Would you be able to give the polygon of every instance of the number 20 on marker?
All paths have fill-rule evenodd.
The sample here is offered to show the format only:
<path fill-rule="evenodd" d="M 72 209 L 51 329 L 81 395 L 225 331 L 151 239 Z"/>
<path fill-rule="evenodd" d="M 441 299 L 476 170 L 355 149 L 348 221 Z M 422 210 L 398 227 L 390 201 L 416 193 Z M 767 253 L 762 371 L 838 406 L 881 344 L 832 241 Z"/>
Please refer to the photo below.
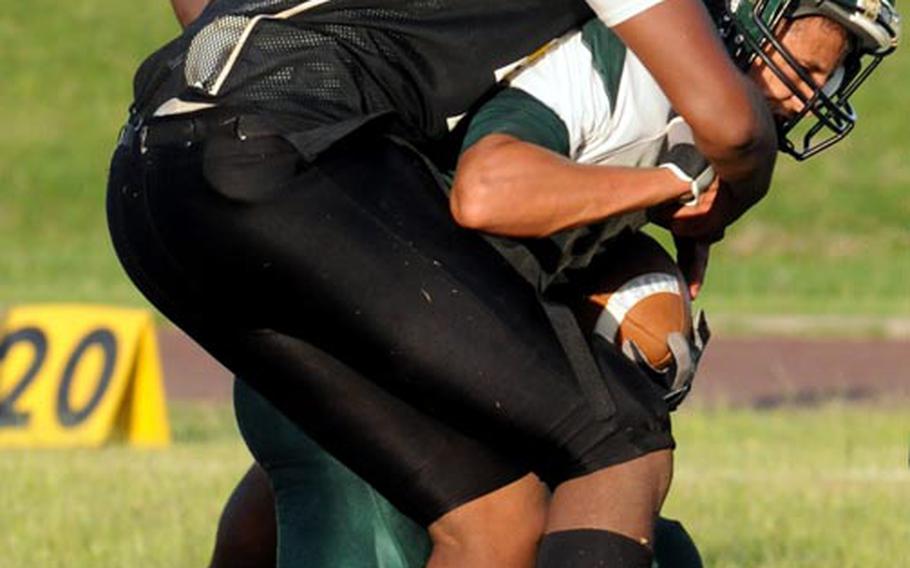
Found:
<path fill-rule="evenodd" d="M 42 305 L 16 308 L 10 311 L 0 331 L 0 447 L 38 447 L 97 446 L 109 441 L 121 439 L 139 445 L 155 446 L 168 444 L 169 435 L 160 368 L 151 316 L 145 311 L 81 305 Z"/>

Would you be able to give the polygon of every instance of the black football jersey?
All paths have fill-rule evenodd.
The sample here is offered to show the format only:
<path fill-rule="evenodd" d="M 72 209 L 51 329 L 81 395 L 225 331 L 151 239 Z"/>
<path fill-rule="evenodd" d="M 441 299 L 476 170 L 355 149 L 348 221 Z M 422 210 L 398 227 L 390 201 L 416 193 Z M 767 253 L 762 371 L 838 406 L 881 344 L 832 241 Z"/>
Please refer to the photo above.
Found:
<path fill-rule="evenodd" d="M 280 0 L 215 0 L 182 35 L 145 60 L 135 78 L 135 108 L 145 118 L 173 99 L 283 115 L 297 133 L 297 147 L 313 155 L 339 137 L 376 117 L 392 114 L 418 137 L 439 138 L 447 131 L 446 119 L 459 115 L 495 84 L 497 72 L 593 16 L 585 0 L 318 0 L 307 2 Z"/>

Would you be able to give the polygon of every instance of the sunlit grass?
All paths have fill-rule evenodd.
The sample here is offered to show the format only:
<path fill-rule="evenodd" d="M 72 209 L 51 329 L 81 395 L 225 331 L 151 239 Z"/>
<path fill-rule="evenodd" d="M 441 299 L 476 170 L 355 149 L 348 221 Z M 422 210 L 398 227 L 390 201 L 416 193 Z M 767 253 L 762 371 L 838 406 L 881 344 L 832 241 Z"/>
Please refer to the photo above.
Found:
<path fill-rule="evenodd" d="M 674 486 L 664 512 L 685 522 L 700 548 L 708 567 L 898 566 L 906 561 L 910 539 L 910 471 L 907 454 L 910 447 L 910 409 L 905 407 L 849 406 L 834 404 L 817 409 L 785 409 L 773 411 L 729 410 L 683 410 L 675 422 L 679 445 Z"/>
<path fill-rule="evenodd" d="M 907 462 L 910 439 L 910 409 L 899 405 L 848 406 L 831 404 L 813 409 L 783 408 L 771 411 L 685 407 L 676 415 L 674 428 L 678 444 L 675 481 L 663 514 L 683 521 L 700 548 L 708 567 L 900 566 L 906 558 L 910 536 L 910 475 Z M 219 511 L 232 487 L 246 469 L 250 459 L 237 434 L 228 405 L 177 404 L 171 411 L 176 444 L 165 451 L 139 451 L 123 447 L 69 451 L 0 451 L 0 543 L 5 568 L 90 566 L 95 567 L 141 566 L 145 567 L 204 566 L 210 552 Z"/>

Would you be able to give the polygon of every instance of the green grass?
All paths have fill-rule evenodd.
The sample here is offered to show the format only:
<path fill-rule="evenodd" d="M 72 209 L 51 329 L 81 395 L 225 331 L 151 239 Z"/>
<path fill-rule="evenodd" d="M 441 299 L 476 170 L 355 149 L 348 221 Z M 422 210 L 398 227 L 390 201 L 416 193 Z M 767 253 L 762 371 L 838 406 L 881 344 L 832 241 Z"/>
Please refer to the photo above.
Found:
<path fill-rule="evenodd" d="M 679 445 L 674 486 L 663 513 L 683 521 L 698 543 L 708 567 L 846 567 L 899 566 L 906 557 L 910 535 L 910 472 L 907 461 L 910 438 L 910 415 L 905 408 L 890 406 L 845 406 L 834 404 L 815 409 L 778 409 L 773 411 L 685 408 L 676 416 L 675 432 Z M 174 405 L 172 412 L 175 446 L 163 451 L 141 451 L 117 446 L 93 451 L 0 451 L 0 540 L 4 568 L 92 566 L 97 567 L 141 566 L 145 567 L 204 566 L 210 553 L 217 518 L 226 497 L 249 463 L 227 406 L 196 405 Z"/>
<path fill-rule="evenodd" d="M 772 568 L 829 566 L 848 567 L 897 566 L 906 562 L 910 535 L 910 470 L 907 463 L 910 440 L 910 414 L 907 409 L 832 405 L 817 409 L 762 411 L 703 410 L 683 411 L 675 423 L 679 445 L 675 483 L 664 513 L 683 520 L 701 549 L 707 567 L 765 567 Z"/>
<path fill-rule="evenodd" d="M 69 2 L 0 0 L 4 17 L 0 27 L 0 68 L 4 69 L 0 101 L 0 120 L 5 130 L 0 142 L 0 304 L 38 300 L 94 300 L 135 304 L 140 302 L 114 259 L 104 219 L 104 190 L 109 158 L 131 97 L 131 76 L 141 57 L 179 30 L 175 22 L 169 19 L 169 4 L 164 1 L 142 2 L 111 2 L 96 0 Z"/>
<path fill-rule="evenodd" d="M 131 74 L 143 57 L 178 31 L 166 1 L 158 0 L 137 3 L 84 0 L 69 2 L 0 0 L 4 17 L 0 25 L 0 67 L 4 70 L 0 101 L 0 121 L 4 126 L 0 147 L 0 305 L 32 301 L 81 300 L 138 305 L 142 302 L 115 262 L 105 229 L 103 198 L 109 156 L 130 99 Z M 782 156 L 775 186 L 770 196 L 738 226 L 732 229 L 724 245 L 716 249 L 704 294 L 704 306 L 717 313 L 825 313 L 910 316 L 910 168 L 910 143 L 905 120 L 910 111 L 910 52 L 904 47 L 888 60 L 861 91 L 856 104 L 863 119 L 847 141 L 804 165 Z"/>
<path fill-rule="evenodd" d="M 4 552 L 3 567 L 191 567 L 207 565 L 220 508 L 251 461 L 234 427 L 229 406 L 196 406 L 174 406 L 172 414 L 176 444 L 168 450 L 144 451 L 115 446 L 100 450 L 42 451 L 0 451 L 0 547 Z"/>

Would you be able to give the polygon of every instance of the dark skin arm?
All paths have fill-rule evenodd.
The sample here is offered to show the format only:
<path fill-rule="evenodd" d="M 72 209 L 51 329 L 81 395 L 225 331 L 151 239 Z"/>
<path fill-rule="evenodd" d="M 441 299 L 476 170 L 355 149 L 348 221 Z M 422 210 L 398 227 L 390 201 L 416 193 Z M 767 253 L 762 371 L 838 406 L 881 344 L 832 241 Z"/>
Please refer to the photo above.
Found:
<path fill-rule="evenodd" d="M 696 299 L 704 283 L 708 262 L 711 243 L 684 237 L 673 236 L 677 252 L 677 262 L 688 285 L 690 297 Z"/>
<path fill-rule="evenodd" d="M 680 206 L 672 202 L 649 210 L 649 219 L 657 224 L 666 228 L 673 234 L 677 252 L 677 261 L 688 283 L 691 297 L 696 298 L 704 282 L 711 244 L 721 239 L 731 216 L 730 209 L 733 205 L 729 191 L 724 191 L 725 184 L 718 179 L 701 197 L 696 206 Z"/>
<path fill-rule="evenodd" d="M 690 206 L 681 206 L 677 203 L 668 203 L 653 208 L 648 211 L 649 220 L 673 233 L 677 254 L 677 262 L 688 284 L 691 298 L 696 299 L 705 280 L 711 244 L 722 238 L 726 226 L 722 209 L 724 199 L 730 195 L 719 190 L 724 184 L 716 178 L 713 184 L 702 193 L 697 204 Z"/>
<path fill-rule="evenodd" d="M 733 222 L 767 193 L 776 156 L 777 143 L 775 127 L 766 103 L 758 90 L 733 64 L 720 41 L 715 28 L 700 0 L 667 0 L 613 28 L 649 70 L 668 97 L 674 109 L 684 118 L 693 130 L 698 148 L 711 163 L 724 184 L 718 210 L 713 214 L 721 228 Z"/>
<path fill-rule="evenodd" d="M 543 148 L 505 134 L 491 134 L 481 139 L 464 153 L 459 162 L 450 199 L 450 206 L 455 220 L 464 227 L 504 236 L 523 237 L 543 237 L 568 228 L 593 223 L 612 216 L 662 205 L 653 210 L 652 219 L 669 228 L 675 225 L 684 234 L 688 222 L 699 222 L 711 215 L 719 184 L 715 182 L 702 196 L 697 206 L 683 208 L 677 205 L 679 198 L 688 194 L 689 186 L 665 169 L 583 165 Z M 689 237 L 676 236 L 678 262 L 686 278 L 692 298 L 698 295 L 707 267 L 709 242 Z"/>
<path fill-rule="evenodd" d="M 673 204 L 685 191 L 667 172 L 651 169 L 602 168 L 595 166 L 580 166 L 545 150 L 501 134 L 480 141 L 461 157 L 450 206 L 457 221 L 464 226 L 510 236 L 542 236 L 630 211 L 664 204 L 668 227 L 678 237 L 679 259 L 694 295 L 698 293 L 706 271 L 709 243 L 719 238 L 724 229 L 767 193 L 776 156 L 776 132 L 767 105 L 755 86 L 742 75 L 729 58 L 704 7 L 699 0 L 667 0 L 613 28 L 651 72 L 677 110 L 692 128 L 698 147 L 710 161 L 722 182 L 703 198 L 699 206 L 678 208 Z M 636 193 L 624 190 L 635 186 Z"/>
<path fill-rule="evenodd" d="M 710 243 L 724 228 L 729 195 L 721 190 L 723 184 L 717 179 L 702 195 L 697 205 L 679 206 L 679 199 L 688 194 L 688 186 L 667 170 L 659 168 L 635 168 L 578 164 L 547 149 L 505 134 L 491 134 L 481 139 L 463 154 L 458 165 L 450 199 L 450 207 L 456 222 L 467 228 L 511 237 L 543 237 L 565 229 L 592 223 L 617 215 L 650 208 L 650 219 L 673 232 L 676 241 L 679 264 L 689 284 L 690 295 L 694 298 L 698 295 L 706 273 Z"/>
<path fill-rule="evenodd" d="M 170 0 L 176 17 L 180 23 L 181 27 L 185 28 L 199 16 L 210 0 Z"/>
<path fill-rule="evenodd" d="M 451 210 L 456 221 L 465 227 L 505 236 L 520 237 L 541 237 L 569 228 L 592 223 L 612 216 L 648 208 L 655 205 L 678 199 L 688 193 L 689 187 L 666 169 L 598 166 L 579 164 L 549 150 L 505 134 L 491 134 L 481 139 L 461 156 L 457 169 L 450 201 Z"/>

